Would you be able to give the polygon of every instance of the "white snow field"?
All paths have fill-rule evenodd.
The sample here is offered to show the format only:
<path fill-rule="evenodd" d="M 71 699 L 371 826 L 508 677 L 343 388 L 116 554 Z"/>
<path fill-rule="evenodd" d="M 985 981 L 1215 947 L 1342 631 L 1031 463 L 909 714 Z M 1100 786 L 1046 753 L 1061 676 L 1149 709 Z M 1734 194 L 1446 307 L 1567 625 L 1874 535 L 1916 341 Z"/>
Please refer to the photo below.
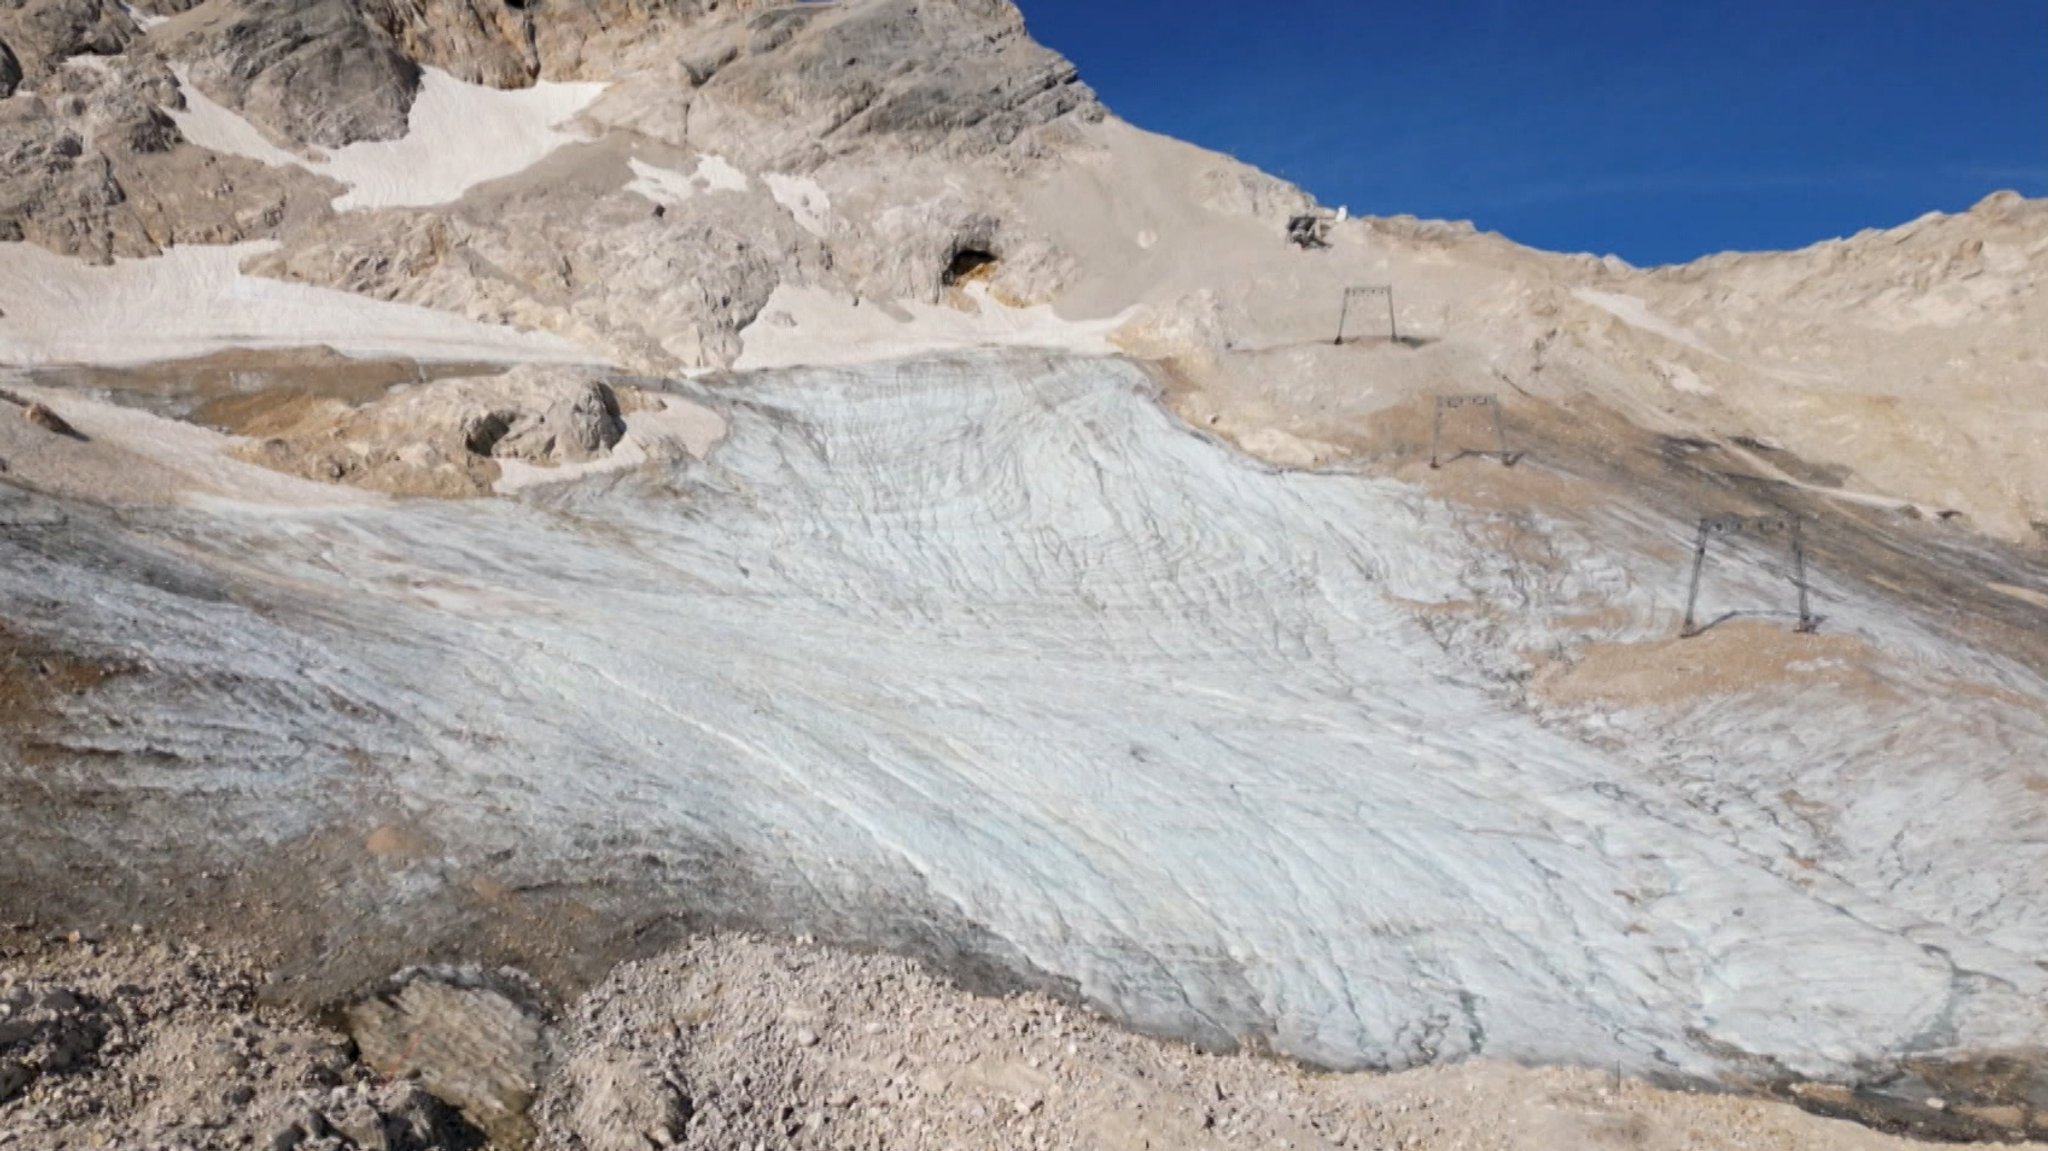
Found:
<path fill-rule="evenodd" d="M 1826 1077 L 1914 1053 L 2024 1045 L 2048 1033 L 2048 861 L 2013 759 L 2043 745 L 2042 684 L 2023 670 L 1985 665 L 1999 692 L 1865 702 L 1819 685 L 1764 703 L 1723 702 L 1661 738 L 1573 737 L 1504 702 L 1483 653 L 1425 631 L 1414 609 L 1499 591 L 1544 607 L 1584 593 L 1645 614 L 1681 586 L 1675 553 L 1606 555 L 1560 529 L 1563 574 L 1502 589 L 1503 565 L 1451 512 L 1397 481 L 1270 471 L 1196 435 L 1160 410 L 1141 371 L 1118 361 L 1014 352 L 908 363 L 756 374 L 713 394 L 731 437 L 709 460 L 598 477 L 502 500 L 318 509 L 216 504 L 150 517 L 143 530 L 70 558 L 26 529 L 0 532 L 0 592 L 51 605 L 48 628 L 148 654 L 160 678 L 94 739 L 97 749 L 157 752 L 109 787 L 181 789 L 273 836 L 303 829 L 313 795 L 353 805 L 380 786 L 451 844 L 516 853 L 551 883 L 585 882 L 713 845 L 793 899 L 851 906 L 929 906 L 990 933 L 1135 1024 L 1189 1035 L 1266 1034 L 1277 1050 L 1337 1066 L 1397 1065 L 1476 1054 L 1704 1075 L 1763 1066 Z M 1939 645 L 1882 607 L 1832 589 L 1829 628 L 1861 634 L 1923 677 L 1950 675 Z M 136 548 L 176 555 L 182 578 L 136 578 Z M 1766 577 L 1727 561 L 1716 594 Z M 233 573 L 234 598 L 200 592 L 205 572 Z"/>
<path fill-rule="evenodd" d="M 180 85 L 187 107 L 167 111 L 187 140 L 198 146 L 274 166 L 297 166 L 343 183 L 350 190 L 333 201 L 336 211 L 452 203 L 476 185 L 525 170 L 577 136 L 561 129 L 605 91 L 605 83 L 538 82 L 528 88 L 503 90 L 464 82 L 439 69 L 425 68 L 404 136 L 393 141 L 361 141 L 309 159 L 279 147 L 244 117 L 207 97 L 180 74 Z"/>
<path fill-rule="evenodd" d="M 440 310 L 378 300 L 349 292 L 242 274 L 241 262 L 273 246 L 262 241 L 233 245 L 170 248 L 154 259 L 120 259 L 107 266 L 95 266 L 27 244 L 0 245 L 0 363 L 19 365 L 54 363 L 134 364 L 208 354 L 227 348 L 277 348 L 324 344 L 351 356 L 399 355 L 429 360 L 490 360 L 588 362 L 594 355 L 561 337 L 478 322 Z"/>

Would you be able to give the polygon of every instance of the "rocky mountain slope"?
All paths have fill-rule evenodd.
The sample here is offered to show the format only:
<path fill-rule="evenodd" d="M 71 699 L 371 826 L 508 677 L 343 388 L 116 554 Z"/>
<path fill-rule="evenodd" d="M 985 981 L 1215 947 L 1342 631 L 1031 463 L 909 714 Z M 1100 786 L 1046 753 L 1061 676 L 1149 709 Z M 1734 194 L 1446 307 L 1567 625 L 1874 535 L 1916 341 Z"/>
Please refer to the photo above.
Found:
<path fill-rule="evenodd" d="M 1972 517 L 1980 529 L 2017 542 L 2048 520 L 2048 479 L 2038 455 L 2044 208 L 2007 195 L 1953 219 L 1936 217 L 1798 253 L 1724 258 L 1649 272 L 1541 253 L 1443 227 L 1361 219 L 1337 226 L 1331 251 L 1301 254 L 1274 241 L 1306 196 L 1255 171 L 1114 123 L 1064 61 L 1031 42 L 1008 4 L 577 5 L 560 12 L 461 3 L 410 5 L 314 0 L 250 11 L 221 0 L 154 17 L 79 0 L 46 0 L 0 17 L 0 38 L 21 62 L 20 94 L 5 103 L 10 177 L 0 185 L 0 230 L 92 260 L 155 254 L 168 244 L 274 239 L 271 251 L 244 259 L 250 272 L 562 334 L 597 358 L 646 371 L 731 367 L 742 331 L 764 317 L 776 292 L 812 291 L 834 302 L 940 300 L 956 260 L 995 257 L 983 274 L 1000 301 L 1053 304 L 1068 318 L 1123 316 L 1134 347 L 1261 375 L 1275 348 L 1332 336 L 1342 285 L 1393 282 L 1410 332 L 1443 346 L 1372 371 L 1382 399 L 1402 375 L 1508 376 L 1529 387 L 1545 367 L 1569 377 L 1556 394 L 1593 394 L 1634 423 L 1772 440 L 1838 476 L 1841 487 Z M 1302 351 L 1292 372 L 1345 391 L 1351 361 Z M 466 134 L 490 139 L 485 155 L 442 158 Z M 391 169 L 429 169 L 407 187 L 378 187 Z M 482 83 L 537 98 L 498 108 Z M 414 113 L 417 151 L 377 148 L 404 139 Z"/>
<path fill-rule="evenodd" d="M 2048 458 L 2041 455 L 2048 205 L 2013 197 L 1808 249 L 1644 270 L 1412 218 L 1332 218 L 1317 250 L 1286 240 L 1310 197 L 1242 164 L 1119 122 L 1003 0 L 576 3 L 22 0 L 0 15 L 0 642 L 1 921 L 143 925 L 272 955 L 276 998 L 316 1010 L 356 1003 L 407 963 L 515 964 L 566 1001 L 627 958 L 709 925 L 801 933 L 913 955 L 977 987 L 1039 989 L 1146 1031 L 1357 1070 L 1499 1057 L 1731 1087 L 1960 1138 L 2048 1130 L 2048 869 L 2040 753 L 2048 747 Z M 1715 537 L 1694 638 L 1678 639 L 1701 517 L 1802 524 L 1800 570 L 1782 534 Z M 1243 1137 L 1357 1142 L 1263 1115 Z M 1823 619 L 1818 636 L 1789 630 L 1797 578 Z M 429 1123 L 417 1100 L 377 1097 L 402 1126 Z"/>

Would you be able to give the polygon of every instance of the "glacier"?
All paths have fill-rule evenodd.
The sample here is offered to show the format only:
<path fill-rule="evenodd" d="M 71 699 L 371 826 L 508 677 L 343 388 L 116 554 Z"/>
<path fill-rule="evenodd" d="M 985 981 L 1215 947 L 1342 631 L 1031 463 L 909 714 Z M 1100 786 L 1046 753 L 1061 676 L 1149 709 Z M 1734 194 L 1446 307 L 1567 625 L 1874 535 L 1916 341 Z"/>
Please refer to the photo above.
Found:
<path fill-rule="evenodd" d="M 452 852 L 515 854 L 531 875 L 591 883 L 668 858 L 735 857 L 795 922 L 810 908 L 916 907 L 1000 941 L 1009 962 L 1051 975 L 1135 1027 L 1214 1043 L 1256 1037 L 1279 1052 L 1333 1067 L 1393 1067 L 1479 1055 L 1705 1078 L 1759 1068 L 1836 1078 L 1917 1053 L 2036 1046 L 2048 1031 L 2048 863 L 2037 817 L 2012 801 L 2011 765 L 2048 741 L 2032 673 L 1945 649 L 1926 628 L 1851 587 L 1829 586 L 1831 627 L 1865 635 L 1929 675 L 1989 675 L 2024 705 L 1925 702 L 1912 739 L 1833 696 L 1718 704 L 1661 727 L 1629 715 L 1559 719 L 1513 703 L 1475 634 L 1425 627 L 1426 610 L 1483 595 L 1523 596 L 1529 613 L 1486 643 L 1544 643 L 1542 601 L 1589 598 L 1651 616 L 1680 587 L 1682 527 L 1615 512 L 1623 553 L 1558 524 L 1559 572 L 1512 574 L 1466 517 L 1395 479 L 1276 470 L 1236 454 L 1166 413 L 1145 370 L 1115 359 L 1010 351 L 676 383 L 729 419 L 730 439 L 709 458 L 526 490 L 517 499 L 299 506 L 225 500 L 108 512 L 10 492 L 0 510 L 0 587 L 46 637 L 85 649 L 139 653 L 149 669 L 71 707 L 56 774 L 159 804 L 133 849 L 170 850 L 169 797 L 198 797 L 212 821 L 199 837 L 287 842 L 374 800 L 432 820 Z M 1736 564 L 1717 585 L 1768 593 L 1769 572 Z M 1792 788 L 1831 817 L 1801 825 L 1776 796 Z"/>

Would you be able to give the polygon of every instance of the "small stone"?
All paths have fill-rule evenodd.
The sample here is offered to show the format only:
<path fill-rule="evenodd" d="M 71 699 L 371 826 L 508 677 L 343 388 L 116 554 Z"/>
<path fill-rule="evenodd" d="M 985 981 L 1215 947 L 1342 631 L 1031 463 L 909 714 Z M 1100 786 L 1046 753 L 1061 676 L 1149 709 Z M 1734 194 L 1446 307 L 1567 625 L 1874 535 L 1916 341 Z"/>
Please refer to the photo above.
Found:
<path fill-rule="evenodd" d="M 808 1048 L 818 1045 L 821 1037 L 812 1029 L 806 1027 L 796 1030 L 795 1039 L 799 1046 Z"/>
<path fill-rule="evenodd" d="M 1940 1097 L 1931 1097 L 1925 1100 L 1925 1105 L 1932 1110 L 1941 1111 L 1946 1109 L 1946 1100 Z"/>
<path fill-rule="evenodd" d="M 0 1059 L 0 1103 L 4 1103 L 21 1093 L 34 1078 L 34 1073 L 21 1062 L 11 1059 Z"/>
<path fill-rule="evenodd" d="M 78 434 L 74 428 L 42 403 L 31 403 L 23 411 L 24 419 L 31 424 L 55 434 L 77 438 Z"/>

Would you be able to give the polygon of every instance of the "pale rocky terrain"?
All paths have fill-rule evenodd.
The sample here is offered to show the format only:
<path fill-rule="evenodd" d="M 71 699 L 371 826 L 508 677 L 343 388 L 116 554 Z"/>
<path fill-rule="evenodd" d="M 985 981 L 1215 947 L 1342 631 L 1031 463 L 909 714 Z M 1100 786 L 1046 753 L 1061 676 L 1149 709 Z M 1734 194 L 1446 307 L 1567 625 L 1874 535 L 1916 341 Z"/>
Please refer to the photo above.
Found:
<path fill-rule="evenodd" d="M 23 1149 L 236 1147 L 400 1151 L 516 1144 L 563 1151 L 641 1151 L 648 1147 L 953 1148 L 1461 1148 L 1473 1151 L 1724 1148 L 1788 1151 L 1903 1151 L 1923 1144 L 1758 1100 L 1659 1089 L 1595 1070 L 1527 1069 L 1486 1063 L 1384 1076 L 1322 1076 L 1254 1055 L 1220 1056 L 1133 1036 L 1093 1013 L 1033 994 L 984 999 L 954 989 L 902 960 L 718 934 L 649 961 L 629 963 L 559 1011 L 528 996 L 516 976 L 470 971 L 407 971 L 331 1028 L 267 999 L 272 977 L 256 957 L 223 955 L 122 930 L 95 940 L 6 936 L 0 995 L 0 1089 L 8 1097 L 0 1146 Z"/>
<path fill-rule="evenodd" d="M 1946 1139 L 2040 1138 L 2048 1124 L 2048 426 L 2048 204 L 2012 196 L 1809 248 L 1652 269 L 1532 250 L 1457 223 L 1331 214 L 1319 251 L 1285 239 L 1309 195 L 1240 163 L 1120 122 L 1004 0 L 618 0 L 500 7 L 475 0 L 0 0 L 0 896 L 0 922 L 28 922 L 1 970 L 0 1146 L 838 1146 L 1865 1147 L 1894 1141 L 1789 1105 Z M 1701 517 L 1799 519 L 1818 635 L 1792 633 L 1786 537 L 1715 539 L 1694 639 L 1677 635 Z M 1496 410 L 1516 463 L 1485 459 Z"/>

